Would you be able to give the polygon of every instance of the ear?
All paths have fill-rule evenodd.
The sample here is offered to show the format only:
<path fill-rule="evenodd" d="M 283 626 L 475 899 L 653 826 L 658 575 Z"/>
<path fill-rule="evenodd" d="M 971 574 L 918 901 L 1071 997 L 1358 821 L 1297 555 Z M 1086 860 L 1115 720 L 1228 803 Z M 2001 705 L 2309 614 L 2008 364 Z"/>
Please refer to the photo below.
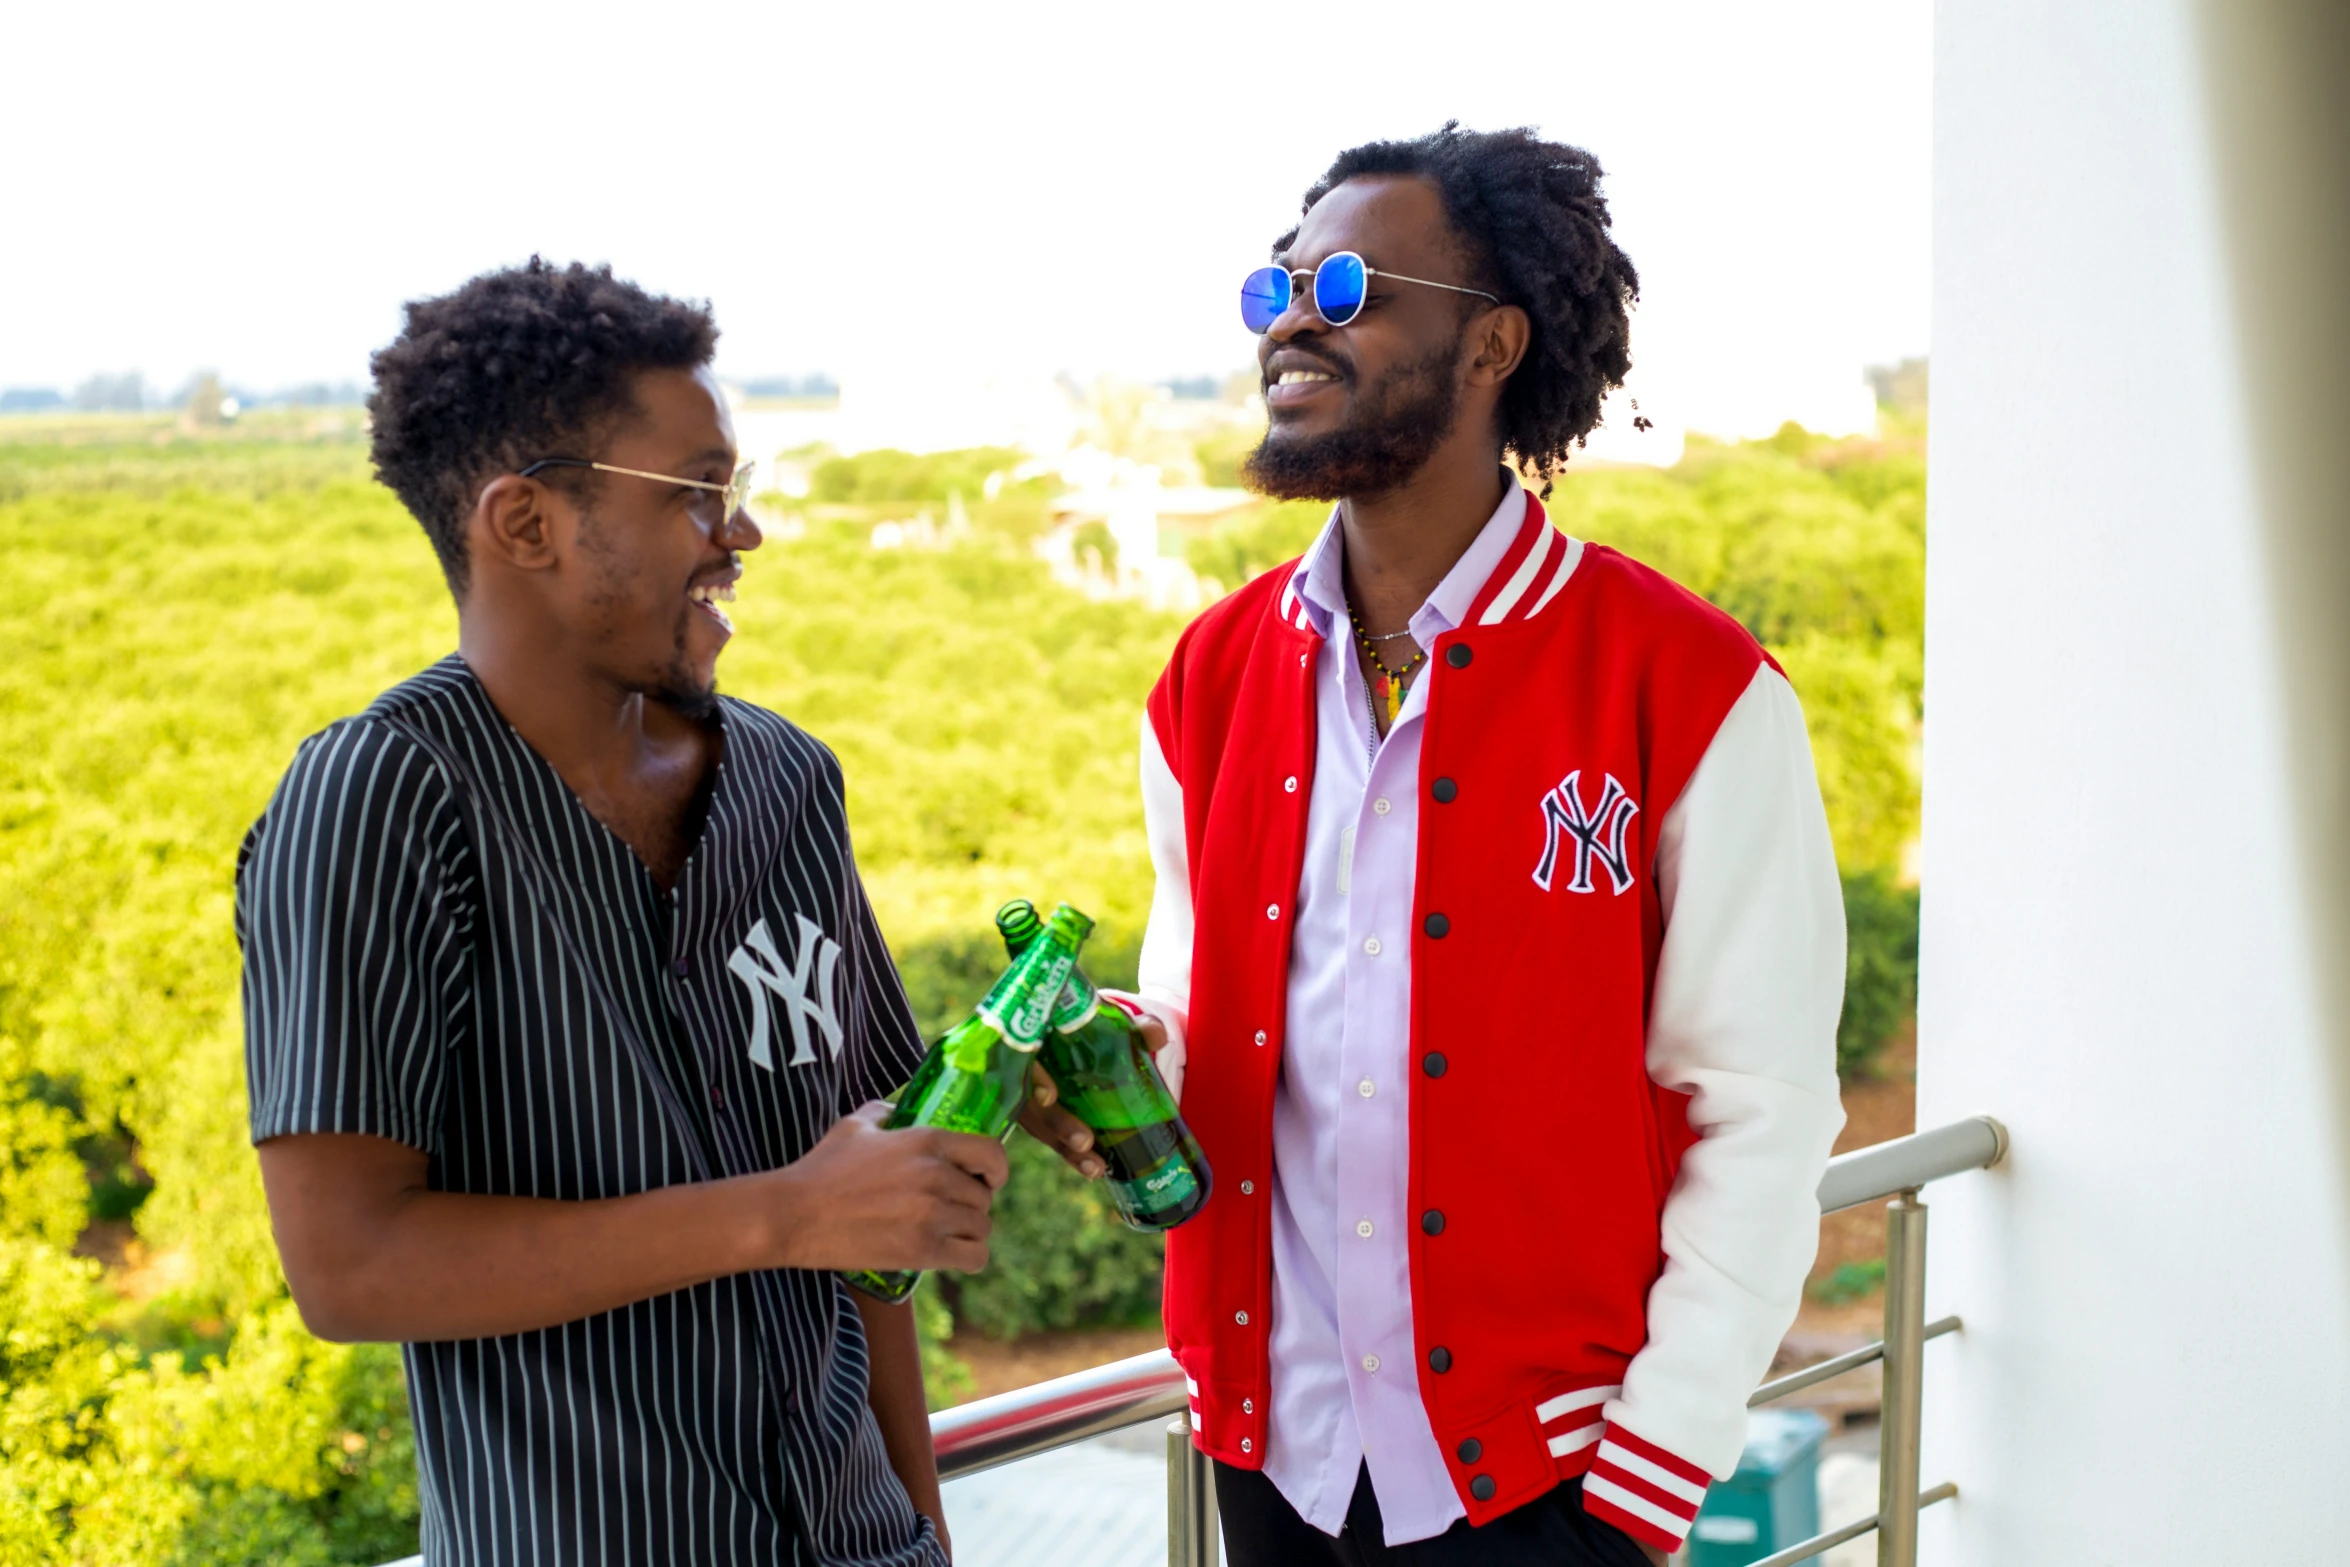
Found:
<path fill-rule="evenodd" d="M 469 524 L 469 535 L 477 560 L 494 561 L 516 570 L 530 572 L 549 570 L 557 563 L 555 507 L 561 503 L 547 485 L 507 473 L 492 481 L 482 490 Z"/>
<path fill-rule="evenodd" d="M 1470 351 L 1467 372 L 1469 386 L 1500 386 L 1521 363 L 1530 345 L 1531 323 L 1525 310 L 1515 305 L 1500 305 L 1483 310 L 1471 324 L 1465 340 Z"/>

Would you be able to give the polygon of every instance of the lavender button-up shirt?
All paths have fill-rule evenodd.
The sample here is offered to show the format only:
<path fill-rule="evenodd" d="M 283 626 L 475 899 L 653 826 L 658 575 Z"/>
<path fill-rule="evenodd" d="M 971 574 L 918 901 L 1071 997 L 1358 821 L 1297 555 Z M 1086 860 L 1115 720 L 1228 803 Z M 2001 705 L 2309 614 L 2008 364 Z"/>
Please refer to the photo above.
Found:
<path fill-rule="evenodd" d="M 1304 562 L 1301 597 L 1324 643 L 1316 673 L 1317 739 L 1306 846 L 1293 930 L 1284 1057 L 1274 1108 L 1272 1389 L 1265 1472 L 1303 1519 L 1330 1535 L 1340 1532 L 1361 1463 L 1368 1462 L 1389 1544 L 1433 1537 L 1464 1516 L 1418 1392 L 1406 1232 L 1411 921 L 1417 852 L 1418 778 L 1426 683 L 1416 679 L 1385 741 L 1377 737 L 1343 588 L 1343 542 L 1334 519 Z M 1526 492 L 1512 482 L 1500 507 L 1408 625 L 1421 648 L 1458 624 L 1523 523 Z"/>

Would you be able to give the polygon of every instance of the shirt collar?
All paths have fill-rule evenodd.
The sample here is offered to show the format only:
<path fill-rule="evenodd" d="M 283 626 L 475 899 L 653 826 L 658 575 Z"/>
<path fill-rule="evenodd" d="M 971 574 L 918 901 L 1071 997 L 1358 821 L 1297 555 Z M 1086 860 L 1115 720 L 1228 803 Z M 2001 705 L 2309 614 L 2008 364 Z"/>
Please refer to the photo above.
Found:
<path fill-rule="evenodd" d="M 1442 632 L 1456 629 L 1516 537 L 1526 516 L 1526 492 L 1511 474 L 1502 500 L 1481 530 L 1408 623 L 1415 640 L 1425 648 Z M 1327 641 L 1348 613 L 1343 580 L 1343 540 L 1337 507 L 1298 567 L 1299 596 L 1315 633 Z"/>

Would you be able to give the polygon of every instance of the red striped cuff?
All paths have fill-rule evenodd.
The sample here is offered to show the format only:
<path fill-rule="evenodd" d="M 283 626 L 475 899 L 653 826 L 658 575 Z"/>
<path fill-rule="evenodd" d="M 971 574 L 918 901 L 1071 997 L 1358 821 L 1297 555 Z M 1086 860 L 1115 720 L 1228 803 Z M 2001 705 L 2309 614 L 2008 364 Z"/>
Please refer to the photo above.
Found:
<path fill-rule="evenodd" d="M 1641 1542 L 1669 1554 L 1680 1548 L 1691 1527 L 1711 1481 L 1707 1472 L 1612 1422 L 1606 1429 L 1584 1481 L 1583 1498 L 1586 1513 L 1617 1528 Z"/>

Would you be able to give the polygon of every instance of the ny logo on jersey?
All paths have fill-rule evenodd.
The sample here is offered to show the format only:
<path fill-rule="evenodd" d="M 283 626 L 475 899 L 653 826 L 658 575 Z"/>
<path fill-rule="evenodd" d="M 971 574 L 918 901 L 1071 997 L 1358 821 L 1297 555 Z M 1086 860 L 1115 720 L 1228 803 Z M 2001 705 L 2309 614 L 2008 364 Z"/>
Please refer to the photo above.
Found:
<path fill-rule="evenodd" d="M 748 987 L 753 1005 L 753 1021 L 748 1053 L 753 1064 L 773 1072 L 774 1066 L 770 1041 L 770 993 L 783 1003 L 795 1045 L 787 1064 L 796 1066 L 816 1060 L 808 1037 L 811 1020 L 821 1032 L 832 1056 L 837 1059 L 843 1047 L 843 1032 L 835 1005 L 835 973 L 842 949 L 803 914 L 797 917 L 799 937 L 795 964 L 787 969 L 776 949 L 764 919 L 757 920 L 728 960 L 728 968 Z M 812 970 L 815 983 L 813 995 L 809 984 Z"/>
<path fill-rule="evenodd" d="M 1634 883 L 1625 840 L 1630 821 L 1640 809 L 1612 774 L 1607 775 L 1596 808 L 1586 810 L 1580 791 L 1580 769 L 1569 771 L 1562 782 L 1543 796 L 1540 807 L 1544 828 L 1544 847 L 1532 879 L 1541 890 L 1550 891 L 1563 846 L 1572 844 L 1573 868 L 1566 890 L 1581 893 L 1593 892 L 1592 868 L 1594 860 L 1605 866 L 1618 896 Z"/>

